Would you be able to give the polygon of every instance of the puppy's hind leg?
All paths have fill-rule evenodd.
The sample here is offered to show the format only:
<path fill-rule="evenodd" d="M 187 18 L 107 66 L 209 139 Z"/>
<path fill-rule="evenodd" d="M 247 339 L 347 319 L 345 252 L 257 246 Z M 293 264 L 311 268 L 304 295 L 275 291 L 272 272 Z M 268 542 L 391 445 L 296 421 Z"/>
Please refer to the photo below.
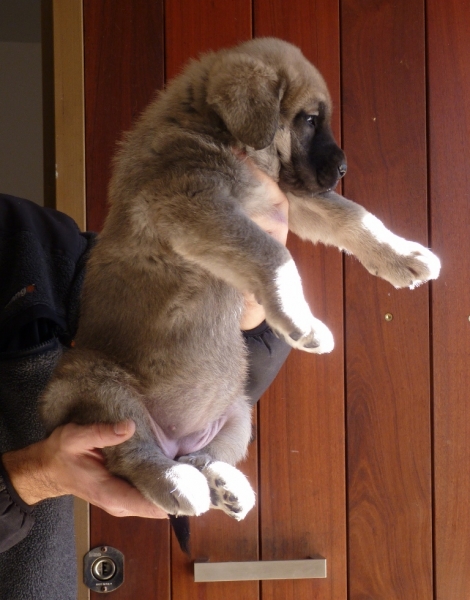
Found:
<path fill-rule="evenodd" d="M 159 506 L 169 514 L 179 516 L 197 516 L 207 511 L 210 507 L 210 489 L 206 478 L 198 469 L 189 464 L 185 464 L 171 460 L 164 455 L 154 439 L 142 434 L 141 426 L 138 433 L 125 443 L 103 450 L 107 460 L 107 465 L 111 472 L 129 481 L 149 500 Z"/>
<path fill-rule="evenodd" d="M 153 433 L 150 417 L 145 407 L 144 399 L 139 391 L 139 384 L 127 371 L 97 355 L 76 350 L 65 359 L 47 388 L 41 403 L 43 419 L 49 431 L 61 424 L 71 422 L 79 424 L 102 423 L 115 423 L 128 419 L 135 421 L 136 430 L 132 438 L 121 444 L 103 449 L 108 467 L 112 473 L 125 479 L 135 486 L 145 497 L 172 515 L 198 515 L 210 509 L 210 491 L 206 478 L 194 467 L 171 460 L 164 455 Z"/>
<path fill-rule="evenodd" d="M 180 462 L 196 467 L 207 480 L 209 488 L 212 508 L 220 509 L 237 520 L 242 520 L 255 504 L 255 494 L 246 476 L 233 465 L 244 458 L 251 435 L 251 421 L 250 408 L 244 399 L 232 410 L 230 417 L 215 438 L 204 448 L 199 451 L 179 458 Z"/>

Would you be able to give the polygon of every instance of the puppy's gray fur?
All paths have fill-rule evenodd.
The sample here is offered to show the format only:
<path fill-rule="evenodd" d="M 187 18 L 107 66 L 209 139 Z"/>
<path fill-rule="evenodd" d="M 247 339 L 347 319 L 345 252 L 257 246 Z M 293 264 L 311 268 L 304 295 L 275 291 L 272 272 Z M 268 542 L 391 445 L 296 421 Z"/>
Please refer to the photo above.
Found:
<path fill-rule="evenodd" d="M 282 186 L 290 199 L 289 226 L 294 233 L 307 240 L 334 245 L 355 255 L 370 272 L 387 280 L 395 287 L 412 286 L 438 276 L 440 263 L 428 249 L 394 235 L 363 208 L 331 191 L 346 170 L 345 157 L 334 141 L 330 130 L 331 100 L 323 78 L 297 48 L 279 40 L 269 38 L 252 40 L 232 49 L 206 55 L 191 64 L 152 103 L 123 142 L 115 160 L 109 194 L 110 212 L 88 266 L 75 349 L 65 354 L 42 400 L 42 415 L 50 431 L 61 423 L 116 422 L 129 417 L 138 425 L 132 440 L 105 451 L 110 470 L 133 483 L 144 495 L 173 515 L 198 515 L 214 505 L 241 519 L 254 504 L 254 495 L 245 478 L 233 466 L 245 456 L 250 436 L 250 410 L 244 391 L 247 364 L 244 343 L 239 330 L 243 290 L 251 291 L 264 306 L 269 324 L 294 347 L 317 353 L 332 351 L 334 339 L 326 326 L 313 317 L 303 295 L 300 279 L 288 250 L 257 226 L 249 217 L 271 210 L 271 204 L 251 170 L 233 151 L 247 155 Z"/>

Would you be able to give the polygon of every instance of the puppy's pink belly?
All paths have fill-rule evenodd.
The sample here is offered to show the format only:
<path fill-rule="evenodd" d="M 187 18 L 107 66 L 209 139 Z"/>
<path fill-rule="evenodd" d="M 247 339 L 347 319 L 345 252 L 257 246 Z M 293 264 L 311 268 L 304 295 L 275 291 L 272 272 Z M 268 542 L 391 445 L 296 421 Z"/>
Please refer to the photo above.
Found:
<path fill-rule="evenodd" d="M 218 433 L 227 421 L 228 415 L 226 414 L 217 420 L 207 425 L 204 429 L 190 433 L 180 438 L 177 435 L 176 428 L 169 427 L 165 429 L 161 428 L 157 422 L 153 420 L 153 429 L 158 443 L 164 454 L 169 458 L 173 459 L 178 456 L 186 455 L 199 450 L 207 446 L 210 442 Z"/>

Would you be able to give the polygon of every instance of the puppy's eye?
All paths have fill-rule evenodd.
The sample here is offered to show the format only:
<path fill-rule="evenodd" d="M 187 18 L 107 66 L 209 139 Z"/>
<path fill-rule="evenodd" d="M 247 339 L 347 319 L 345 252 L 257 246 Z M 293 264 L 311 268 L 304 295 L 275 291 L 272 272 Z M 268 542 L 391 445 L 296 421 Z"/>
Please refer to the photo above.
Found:
<path fill-rule="evenodd" d="M 311 126 L 316 128 L 318 125 L 319 119 L 319 115 L 307 115 L 306 118 L 306 120 Z"/>

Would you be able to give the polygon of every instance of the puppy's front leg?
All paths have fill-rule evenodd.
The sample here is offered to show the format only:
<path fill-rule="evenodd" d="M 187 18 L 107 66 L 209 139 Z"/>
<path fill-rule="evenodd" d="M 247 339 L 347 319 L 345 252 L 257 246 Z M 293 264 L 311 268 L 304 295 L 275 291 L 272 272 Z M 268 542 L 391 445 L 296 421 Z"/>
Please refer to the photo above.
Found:
<path fill-rule="evenodd" d="M 289 252 L 285 247 L 255 224 L 239 206 L 227 196 L 221 200 L 206 194 L 204 198 L 204 210 L 182 211 L 171 205 L 166 207 L 168 221 L 160 220 L 163 233 L 175 251 L 189 261 L 198 265 L 213 275 L 240 290 L 251 292 L 264 307 L 267 320 L 271 327 L 293 347 L 313 353 L 330 352 L 334 346 L 333 336 L 326 326 L 312 315 L 304 296 L 300 276 Z"/>
<path fill-rule="evenodd" d="M 412 288 L 424 282 L 438 277 L 440 269 L 440 261 L 431 251 L 418 243 L 406 240 L 389 231 L 382 222 L 359 205 L 333 192 L 329 192 L 311 198 L 289 195 L 290 204 L 289 217 L 290 229 L 301 238 L 336 246 L 356 256 L 369 272 L 384 279 L 397 288 L 406 287 Z"/>

